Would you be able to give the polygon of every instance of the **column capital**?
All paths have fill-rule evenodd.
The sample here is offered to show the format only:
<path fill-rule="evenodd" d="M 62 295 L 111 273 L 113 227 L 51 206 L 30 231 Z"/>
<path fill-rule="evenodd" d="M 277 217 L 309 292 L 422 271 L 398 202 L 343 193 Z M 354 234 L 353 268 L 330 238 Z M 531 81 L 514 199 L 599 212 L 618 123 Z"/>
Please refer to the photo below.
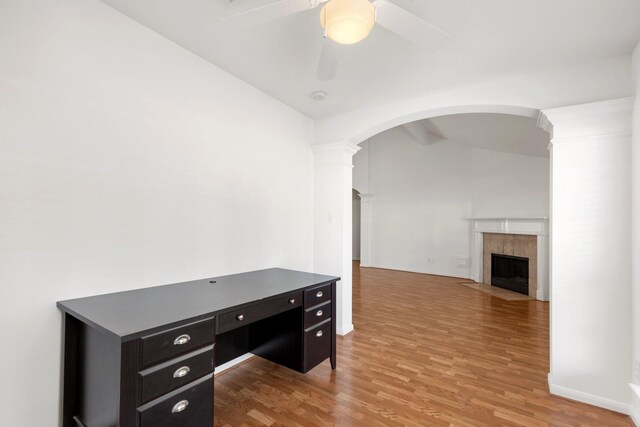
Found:
<path fill-rule="evenodd" d="M 553 125 L 547 116 L 543 111 L 540 111 L 538 116 L 537 123 L 537 127 L 547 132 L 551 137 L 552 140 L 553 138 Z"/>
<path fill-rule="evenodd" d="M 568 141 L 573 141 L 588 138 L 594 138 L 608 136 L 623 136 L 631 134 L 631 120 L 633 108 L 634 98 L 623 98 L 585 104 L 542 110 L 538 119 L 538 127 L 550 133 L 552 144 Z"/>
<path fill-rule="evenodd" d="M 342 164 L 352 167 L 352 156 L 362 148 L 353 142 L 348 140 L 345 141 L 341 141 L 330 143 L 316 144 L 311 146 L 314 155 L 315 165 L 336 164 Z"/>

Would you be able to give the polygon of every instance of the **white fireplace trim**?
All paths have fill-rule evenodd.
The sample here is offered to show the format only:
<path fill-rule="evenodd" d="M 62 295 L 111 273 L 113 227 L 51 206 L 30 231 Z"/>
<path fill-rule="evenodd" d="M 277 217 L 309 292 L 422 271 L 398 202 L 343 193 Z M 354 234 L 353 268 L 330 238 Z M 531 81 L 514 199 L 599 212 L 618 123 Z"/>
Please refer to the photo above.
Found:
<path fill-rule="evenodd" d="M 536 298 L 541 301 L 549 301 L 549 219 L 545 217 L 534 217 L 532 218 L 468 218 L 471 226 L 471 278 L 478 283 L 483 283 L 483 233 L 537 235 L 537 289 Z"/>

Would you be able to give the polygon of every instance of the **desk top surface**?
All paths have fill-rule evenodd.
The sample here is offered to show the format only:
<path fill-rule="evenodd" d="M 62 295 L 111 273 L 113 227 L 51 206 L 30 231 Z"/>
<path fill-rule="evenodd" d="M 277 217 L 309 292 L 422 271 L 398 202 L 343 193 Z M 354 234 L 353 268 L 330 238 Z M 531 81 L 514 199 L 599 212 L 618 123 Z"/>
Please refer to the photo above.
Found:
<path fill-rule="evenodd" d="M 143 332 L 163 326 L 169 326 L 186 320 L 203 318 L 226 309 L 304 288 L 329 283 L 340 279 L 336 277 L 277 268 L 269 269 L 166 285 L 62 301 L 57 303 L 59 309 L 96 328 L 112 334 L 124 341 L 140 337 Z"/>

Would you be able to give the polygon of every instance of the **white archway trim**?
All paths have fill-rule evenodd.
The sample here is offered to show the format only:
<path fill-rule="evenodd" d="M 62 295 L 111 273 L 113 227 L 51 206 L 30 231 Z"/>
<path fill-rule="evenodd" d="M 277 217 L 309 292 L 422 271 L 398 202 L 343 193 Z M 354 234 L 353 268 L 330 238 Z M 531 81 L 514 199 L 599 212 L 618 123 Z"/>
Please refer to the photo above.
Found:
<path fill-rule="evenodd" d="M 408 114 L 401 115 L 380 123 L 362 131 L 351 139 L 358 144 L 373 136 L 392 128 L 416 121 L 441 116 L 458 114 L 479 113 L 488 113 L 514 115 L 537 119 L 541 110 L 531 108 L 508 105 L 460 105 L 458 106 L 453 106 L 429 109 L 419 111 Z"/>
<path fill-rule="evenodd" d="M 496 75 L 490 79 L 451 86 L 444 86 L 439 92 L 421 93 L 420 88 L 415 88 L 410 97 L 398 101 L 351 110 L 316 120 L 314 134 L 314 143 L 324 143 L 333 141 L 348 140 L 359 143 L 371 136 L 393 127 L 412 121 L 447 114 L 482 112 L 481 111 L 512 114 L 519 114 L 494 108 L 498 106 L 519 106 L 514 109 L 524 108 L 531 111 L 565 105 L 574 105 L 600 99 L 610 99 L 619 97 L 623 94 L 632 95 L 632 90 L 629 84 L 631 72 L 628 56 L 552 69 L 541 70 L 531 73 L 507 75 Z M 603 76 L 610 77 L 605 82 Z M 602 84 L 593 84 L 594 81 Z M 535 113 L 530 116 L 537 117 Z"/>

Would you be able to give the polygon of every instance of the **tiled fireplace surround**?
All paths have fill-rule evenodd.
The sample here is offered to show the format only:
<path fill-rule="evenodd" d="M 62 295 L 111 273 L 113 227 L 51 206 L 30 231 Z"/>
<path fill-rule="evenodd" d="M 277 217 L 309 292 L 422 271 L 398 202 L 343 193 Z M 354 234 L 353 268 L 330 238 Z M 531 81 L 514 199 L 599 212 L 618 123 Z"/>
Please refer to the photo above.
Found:
<path fill-rule="evenodd" d="M 547 218 L 471 218 L 472 256 L 471 264 L 472 270 L 472 279 L 479 283 L 491 284 L 491 253 L 529 258 L 529 296 L 546 302 L 549 297 L 549 223 Z"/>

